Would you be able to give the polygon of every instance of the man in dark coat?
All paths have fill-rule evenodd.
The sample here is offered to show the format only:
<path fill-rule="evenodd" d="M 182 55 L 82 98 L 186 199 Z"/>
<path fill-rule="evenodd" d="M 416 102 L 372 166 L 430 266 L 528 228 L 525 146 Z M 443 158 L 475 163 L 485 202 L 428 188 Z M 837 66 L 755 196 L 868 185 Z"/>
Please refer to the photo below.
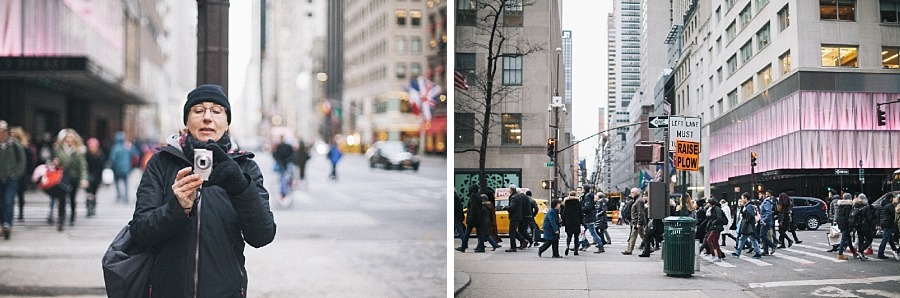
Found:
<path fill-rule="evenodd" d="M 877 259 L 886 259 L 888 258 L 884 253 L 887 244 L 889 243 L 894 253 L 899 250 L 892 239 L 892 235 L 895 228 L 894 224 L 895 218 L 895 205 L 893 204 L 890 196 L 887 196 L 882 202 L 877 210 L 878 218 L 878 224 L 882 227 L 883 236 L 877 254 Z"/>
<path fill-rule="evenodd" d="M 456 235 L 461 238 L 466 229 L 463 222 L 464 218 L 463 208 L 463 204 L 458 194 L 454 193 L 454 226 Z"/>
<path fill-rule="evenodd" d="M 583 219 L 583 224 L 586 230 L 586 239 L 588 234 L 593 238 L 595 246 L 597 247 L 597 251 L 594 253 L 600 253 L 605 252 L 603 239 L 598 235 L 595 226 L 595 222 L 597 219 L 597 211 L 596 204 L 600 198 L 595 196 L 595 195 L 592 191 L 592 186 L 588 184 L 583 186 L 585 192 L 581 199 Z"/>
<path fill-rule="evenodd" d="M 647 213 L 644 205 L 646 202 L 646 198 L 640 194 L 640 190 L 637 188 L 632 188 L 632 196 L 637 197 L 631 207 L 630 213 L 631 217 L 631 225 L 632 223 L 631 232 L 626 249 L 622 254 L 627 255 L 631 255 L 633 251 L 635 243 L 639 236 L 643 241 L 644 237 L 643 232 L 647 222 Z"/>
<path fill-rule="evenodd" d="M 837 205 L 838 209 L 835 216 L 839 228 L 841 232 L 841 238 L 838 250 L 838 255 L 835 257 L 839 260 L 847 260 L 847 257 L 843 253 L 845 248 L 849 248 L 850 251 L 856 259 L 858 256 L 856 249 L 852 244 L 851 233 L 852 233 L 849 220 L 850 214 L 853 208 L 852 197 L 850 193 L 844 193 L 843 198 L 837 201 Z"/>
<path fill-rule="evenodd" d="M 570 191 L 568 197 L 564 200 L 562 214 L 563 220 L 565 227 L 565 231 L 567 235 L 567 246 L 565 251 L 565 255 L 568 255 L 570 248 L 570 244 L 573 239 L 575 240 L 574 254 L 578 256 L 578 236 L 581 230 L 582 214 L 579 200 L 575 191 Z"/>
<path fill-rule="evenodd" d="M 481 205 L 482 201 L 479 194 L 477 185 L 469 185 L 469 198 L 465 218 L 466 222 L 466 226 L 465 230 L 460 237 L 461 241 L 461 246 L 456 248 L 457 251 L 464 252 L 468 246 L 468 240 L 473 228 L 481 229 L 483 214 L 481 214 Z"/>
<path fill-rule="evenodd" d="M 188 131 L 168 138 L 168 146 L 163 148 L 150 159 L 139 185 L 133 219 L 130 223 L 130 232 L 135 242 L 150 248 L 156 257 L 145 288 L 148 297 L 151 290 L 154 297 L 243 297 L 247 295 L 248 279 L 243 252 L 246 244 L 257 248 L 269 244 L 275 237 L 276 227 L 269 205 L 269 194 L 263 184 L 263 177 L 252 153 L 232 150 L 228 131 L 230 120 L 230 106 L 222 88 L 215 85 L 202 85 L 189 93 L 184 109 L 184 121 Z M 207 149 L 212 156 L 211 171 L 206 181 L 200 176 L 201 168 L 194 168 L 195 149 Z"/>
<path fill-rule="evenodd" d="M 524 249 L 527 245 L 531 243 L 526 236 L 521 233 L 525 217 L 525 212 L 530 213 L 530 204 L 528 198 L 523 194 L 518 193 L 518 189 L 516 185 L 510 185 L 510 191 L 509 204 L 505 209 L 509 214 L 509 228 L 510 248 L 504 251 L 509 252 L 517 252 L 516 241 L 517 239 L 521 244 L 517 249 Z"/>

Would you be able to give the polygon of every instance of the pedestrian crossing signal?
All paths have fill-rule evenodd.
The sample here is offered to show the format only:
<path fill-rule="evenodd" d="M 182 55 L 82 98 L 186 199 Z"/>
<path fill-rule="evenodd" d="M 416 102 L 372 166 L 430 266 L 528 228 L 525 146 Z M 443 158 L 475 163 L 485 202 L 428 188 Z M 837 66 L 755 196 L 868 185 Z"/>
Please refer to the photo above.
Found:
<path fill-rule="evenodd" d="M 549 180 L 542 180 L 541 183 L 541 188 L 544 189 L 550 189 L 551 185 L 551 181 Z"/>
<path fill-rule="evenodd" d="M 556 139 L 554 138 L 548 138 L 547 143 L 547 155 L 550 157 L 554 157 L 554 156 L 556 152 Z"/>
<path fill-rule="evenodd" d="M 886 124 L 886 112 L 879 107 L 878 109 L 877 107 L 878 121 L 878 126 L 885 126 Z"/>

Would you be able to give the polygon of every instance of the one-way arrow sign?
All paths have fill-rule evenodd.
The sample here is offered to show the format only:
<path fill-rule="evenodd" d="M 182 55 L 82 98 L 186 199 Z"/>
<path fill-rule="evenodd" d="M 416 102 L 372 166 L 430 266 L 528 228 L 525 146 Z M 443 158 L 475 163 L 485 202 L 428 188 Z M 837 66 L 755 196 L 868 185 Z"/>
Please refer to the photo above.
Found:
<path fill-rule="evenodd" d="M 650 116 L 649 121 L 649 128 L 664 128 L 669 127 L 669 120 L 668 115 L 665 115 L 661 116 Z"/>

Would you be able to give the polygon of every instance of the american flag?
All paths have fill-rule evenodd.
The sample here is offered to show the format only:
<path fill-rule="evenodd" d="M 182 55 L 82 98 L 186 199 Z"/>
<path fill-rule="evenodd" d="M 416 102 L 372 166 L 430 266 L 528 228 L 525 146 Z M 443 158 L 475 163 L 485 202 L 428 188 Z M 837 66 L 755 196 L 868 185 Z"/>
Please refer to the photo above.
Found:
<path fill-rule="evenodd" d="M 455 87 L 466 91 L 468 90 L 468 85 L 465 76 L 458 71 L 454 71 L 454 81 Z"/>
<path fill-rule="evenodd" d="M 432 117 L 431 109 L 435 106 L 435 102 L 441 94 L 441 87 L 426 79 L 422 76 L 420 76 L 411 80 L 407 91 L 409 94 L 409 104 L 414 114 L 418 116 L 420 112 L 425 120 L 429 121 Z"/>

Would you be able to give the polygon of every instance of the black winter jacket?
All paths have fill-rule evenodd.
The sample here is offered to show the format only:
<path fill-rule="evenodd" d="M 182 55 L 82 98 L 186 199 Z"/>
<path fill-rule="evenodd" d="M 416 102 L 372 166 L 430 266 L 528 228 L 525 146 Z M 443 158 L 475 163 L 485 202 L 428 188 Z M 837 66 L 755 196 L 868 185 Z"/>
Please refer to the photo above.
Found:
<path fill-rule="evenodd" d="M 576 197 L 567 197 L 564 201 L 564 207 L 562 213 L 566 233 L 571 234 L 579 234 L 581 230 L 582 219 L 582 215 L 580 203 L 579 199 Z"/>
<path fill-rule="evenodd" d="M 246 295 L 248 282 L 243 251 L 246 243 L 257 248 L 267 245 L 274 239 L 276 228 L 268 200 L 269 194 L 263 185 L 263 177 L 257 164 L 252 160 L 253 154 L 240 151 L 228 153 L 239 165 L 245 177 L 251 179 L 250 187 L 238 195 L 229 196 L 220 186 L 204 185 L 199 191 L 199 198 L 189 215 L 185 215 L 172 190 L 176 174 L 179 170 L 192 164 L 181 151 L 179 145 L 164 147 L 150 158 L 138 188 L 136 204 L 130 231 L 136 242 L 150 247 L 157 257 L 151 270 L 147 288 L 147 297 L 191 297 L 196 284 L 197 297 L 242 297 Z"/>
<path fill-rule="evenodd" d="M 888 227 L 892 229 L 894 228 L 895 204 L 889 203 L 883 204 L 878 209 L 878 224 L 882 227 Z"/>
<path fill-rule="evenodd" d="M 583 224 L 594 224 L 597 218 L 597 210 L 595 204 L 594 197 L 594 193 L 587 193 L 582 196 L 580 203 L 581 203 Z"/>

